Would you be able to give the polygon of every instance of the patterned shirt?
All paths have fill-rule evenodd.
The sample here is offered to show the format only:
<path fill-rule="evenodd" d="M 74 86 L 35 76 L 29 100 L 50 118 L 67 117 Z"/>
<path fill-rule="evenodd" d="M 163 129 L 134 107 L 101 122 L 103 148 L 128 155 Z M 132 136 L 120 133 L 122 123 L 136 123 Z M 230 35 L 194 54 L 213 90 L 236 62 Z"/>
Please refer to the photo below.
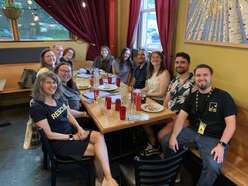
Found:
<path fill-rule="evenodd" d="M 178 77 L 174 78 L 170 83 L 168 90 L 167 95 L 169 95 L 170 99 L 168 103 L 168 108 L 173 111 L 179 112 L 184 102 L 186 97 L 192 92 L 192 90 L 195 86 L 193 75 L 191 72 L 189 76 L 183 83 L 180 82 L 180 78 Z"/>

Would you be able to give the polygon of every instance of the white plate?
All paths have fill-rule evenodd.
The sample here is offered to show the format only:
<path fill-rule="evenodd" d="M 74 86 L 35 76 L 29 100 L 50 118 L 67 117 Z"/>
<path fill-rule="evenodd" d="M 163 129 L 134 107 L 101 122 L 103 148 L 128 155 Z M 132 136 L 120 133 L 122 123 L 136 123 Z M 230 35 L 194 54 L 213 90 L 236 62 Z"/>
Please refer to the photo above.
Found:
<path fill-rule="evenodd" d="M 142 110 L 146 112 L 148 112 L 155 113 L 160 112 L 164 110 L 164 107 L 162 105 L 156 104 L 142 104 L 141 107 Z"/>
<path fill-rule="evenodd" d="M 89 85 L 80 85 L 79 84 L 78 89 L 83 90 L 85 90 L 91 88 L 91 86 Z"/>
<path fill-rule="evenodd" d="M 88 74 L 77 74 L 77 77 L 82 78 L 88 78 L 92 75 Z"/>
<path fill-rule="evenodd" d="M 99 90 L 108 91 L 116 90 L 118 87 L 116 85 L 108 84 L 103 84 L 105 85 L 101 85 L 97 88 L 99 88 Z"/>
<path fill-rule="evenodd" d="M 80 68 L 78 71 L 79 74 L 87 74 L 87 70 L 83 68 Z"/>

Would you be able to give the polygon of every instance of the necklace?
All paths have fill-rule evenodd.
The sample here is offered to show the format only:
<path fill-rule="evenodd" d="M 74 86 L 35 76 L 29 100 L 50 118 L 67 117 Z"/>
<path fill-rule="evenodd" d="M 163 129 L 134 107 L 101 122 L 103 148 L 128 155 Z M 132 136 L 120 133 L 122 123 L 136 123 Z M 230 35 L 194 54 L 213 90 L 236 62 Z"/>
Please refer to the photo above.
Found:
<path fill-rule="evenodd" d="M 208 100 L 212 94 L 214 89 L 215 88 L 212 88 L 209 93 L 208 93 L 206 98 L 203 104 L 204 104 L 204 107 L 202 108 L 204 108 L 200 114 L 199 110 L 200 112 L 199 107 L 199 89 L 196 93 L 196 95 L 195 102 L 196 103 L 195 106 L 196 108 L 195 109 L 197 114 L 200 115 L 202 114 L 205 109 L 205 108 L 207 104 Z"/>

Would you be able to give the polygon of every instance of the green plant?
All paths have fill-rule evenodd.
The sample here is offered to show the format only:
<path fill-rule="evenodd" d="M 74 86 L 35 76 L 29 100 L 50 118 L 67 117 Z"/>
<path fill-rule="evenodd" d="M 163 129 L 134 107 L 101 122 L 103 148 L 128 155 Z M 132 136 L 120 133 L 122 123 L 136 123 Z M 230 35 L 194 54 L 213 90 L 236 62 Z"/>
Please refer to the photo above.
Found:
<path fill-rule="evenodd" d="M 10 2 L 7 0 L 6 0 L 2 7 L 3 8 L 10 8 L 21 9 L 22 8 L 21 3 L 15 2 Z"/>
<path fill-rule="evenodd" d="M 18 19 L 22 13 L 22 10 L 21 3 L 12 2 L 8 2 L 8 0 L 5 0 L 5 2 L 3 6 L 2 7 L 2 11 L 7 18 L 12 19 Z"/>

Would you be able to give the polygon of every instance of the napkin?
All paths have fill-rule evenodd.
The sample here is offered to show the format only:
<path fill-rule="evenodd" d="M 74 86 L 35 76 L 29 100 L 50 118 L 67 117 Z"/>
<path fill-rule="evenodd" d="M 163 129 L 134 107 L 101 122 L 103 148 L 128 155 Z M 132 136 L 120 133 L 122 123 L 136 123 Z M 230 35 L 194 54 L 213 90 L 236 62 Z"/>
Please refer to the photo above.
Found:
<path fill-rule="evenodd" d="M 137 120 L 135 121 L 140 120 L 149 120 L 149 118 L 150 118 L 148 114 L 140 113 L 136 113 L 138 114 L 128 114 L 128 120 L 133 121 L 134 121 Z"/>

